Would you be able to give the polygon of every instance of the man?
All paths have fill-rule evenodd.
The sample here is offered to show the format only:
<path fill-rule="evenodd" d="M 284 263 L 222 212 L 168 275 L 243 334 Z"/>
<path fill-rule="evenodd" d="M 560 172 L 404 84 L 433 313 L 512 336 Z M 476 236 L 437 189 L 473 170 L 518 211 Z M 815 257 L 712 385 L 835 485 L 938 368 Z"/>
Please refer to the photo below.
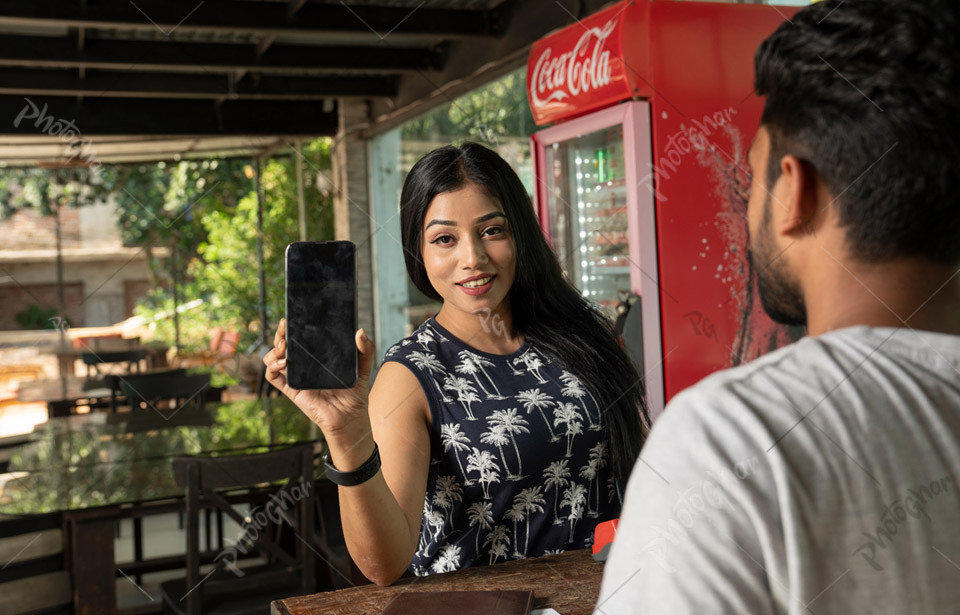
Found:
<path fill-rule="evenodd" d="M 619 531 L 607 563 L 596 614 L 768 613 L 960 613 L 960 210 L 956 189 L 960 158 L 960 53 L 958 3 L 933 0 L 827 0 L 804 9 L 767 39 L 756 53 L 757 92 L 766 98 L 761 125 L 748 155 L 753 177 L 747 220 L 764 309 L 780 323 L 806 325 L 809 336 L 744 366 L 717 373 L 676 396 L 654 427 L 629 483 Z"/>

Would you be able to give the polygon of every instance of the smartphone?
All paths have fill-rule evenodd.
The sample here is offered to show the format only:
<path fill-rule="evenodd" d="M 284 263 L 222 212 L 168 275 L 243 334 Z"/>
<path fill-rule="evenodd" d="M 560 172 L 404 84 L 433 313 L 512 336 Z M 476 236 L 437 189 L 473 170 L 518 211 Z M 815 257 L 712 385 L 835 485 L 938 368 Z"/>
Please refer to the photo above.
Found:
<path fill-rule="evenodd" d="M 354 387 L 358 379 L 355 334 L 357 330 L 357 290 L 356 245 L 349 241 L 326 241 L 322 242 L 295 242 L 288 245 L 285 252 L 286 292 L 286 376 L 288 385 L 295 389 L 341 389 Z"/>

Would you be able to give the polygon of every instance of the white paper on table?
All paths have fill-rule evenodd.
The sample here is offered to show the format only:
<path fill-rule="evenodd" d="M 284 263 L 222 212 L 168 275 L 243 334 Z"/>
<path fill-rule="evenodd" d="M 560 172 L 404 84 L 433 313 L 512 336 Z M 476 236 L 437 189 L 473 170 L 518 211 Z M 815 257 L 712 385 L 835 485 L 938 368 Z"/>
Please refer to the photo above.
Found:
<path fill-rule="evenodd" d="M 544 609 L 532 610 L 530 615 L 562 615 L 555 610 L 551 608 L 546 608 Z"/>

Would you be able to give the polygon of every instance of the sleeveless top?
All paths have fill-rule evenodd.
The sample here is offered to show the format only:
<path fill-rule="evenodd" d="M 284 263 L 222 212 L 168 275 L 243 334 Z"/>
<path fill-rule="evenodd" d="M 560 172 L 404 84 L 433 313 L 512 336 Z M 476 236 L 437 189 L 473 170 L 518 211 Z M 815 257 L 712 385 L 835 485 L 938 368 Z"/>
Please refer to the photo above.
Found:
<path fill-rule="evenodd" d="M 611 471 L 603 419 L 594 398 L 577 377 L 549 361 L 527 341 L 513 354 L 499 355 L 478 351 L 452 335 L 431 317 L 409 337 L 402 340 L 385 352 L 384 362 L 400 362 L 416 375 L 428 401 L 432 420 L 430 439 L 431 458 L 418 548 L 409 569 L 414 575 L 424 575 L 591 546 L 595 524 L 619 516 L 620 503 Z"/>

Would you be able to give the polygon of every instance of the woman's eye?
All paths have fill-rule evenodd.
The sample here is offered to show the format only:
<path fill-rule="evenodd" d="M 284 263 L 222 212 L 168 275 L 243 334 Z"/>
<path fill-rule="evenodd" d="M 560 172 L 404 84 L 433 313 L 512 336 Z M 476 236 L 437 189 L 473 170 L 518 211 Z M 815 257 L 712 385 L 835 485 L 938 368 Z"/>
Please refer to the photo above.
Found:
<path fill-rule="evenodd" d="M 503 233 L 503 228 L 501 227 L 490 227 L 487 229 L 485 229 L 484 234 L 494 235 L 498 235 Z"/>
<path fill-rule="evenodd" d="M 437 237 L 429 243 L 435 244 L 448 245 L 453 239 L 450 235 L 442 235 Z"/>

